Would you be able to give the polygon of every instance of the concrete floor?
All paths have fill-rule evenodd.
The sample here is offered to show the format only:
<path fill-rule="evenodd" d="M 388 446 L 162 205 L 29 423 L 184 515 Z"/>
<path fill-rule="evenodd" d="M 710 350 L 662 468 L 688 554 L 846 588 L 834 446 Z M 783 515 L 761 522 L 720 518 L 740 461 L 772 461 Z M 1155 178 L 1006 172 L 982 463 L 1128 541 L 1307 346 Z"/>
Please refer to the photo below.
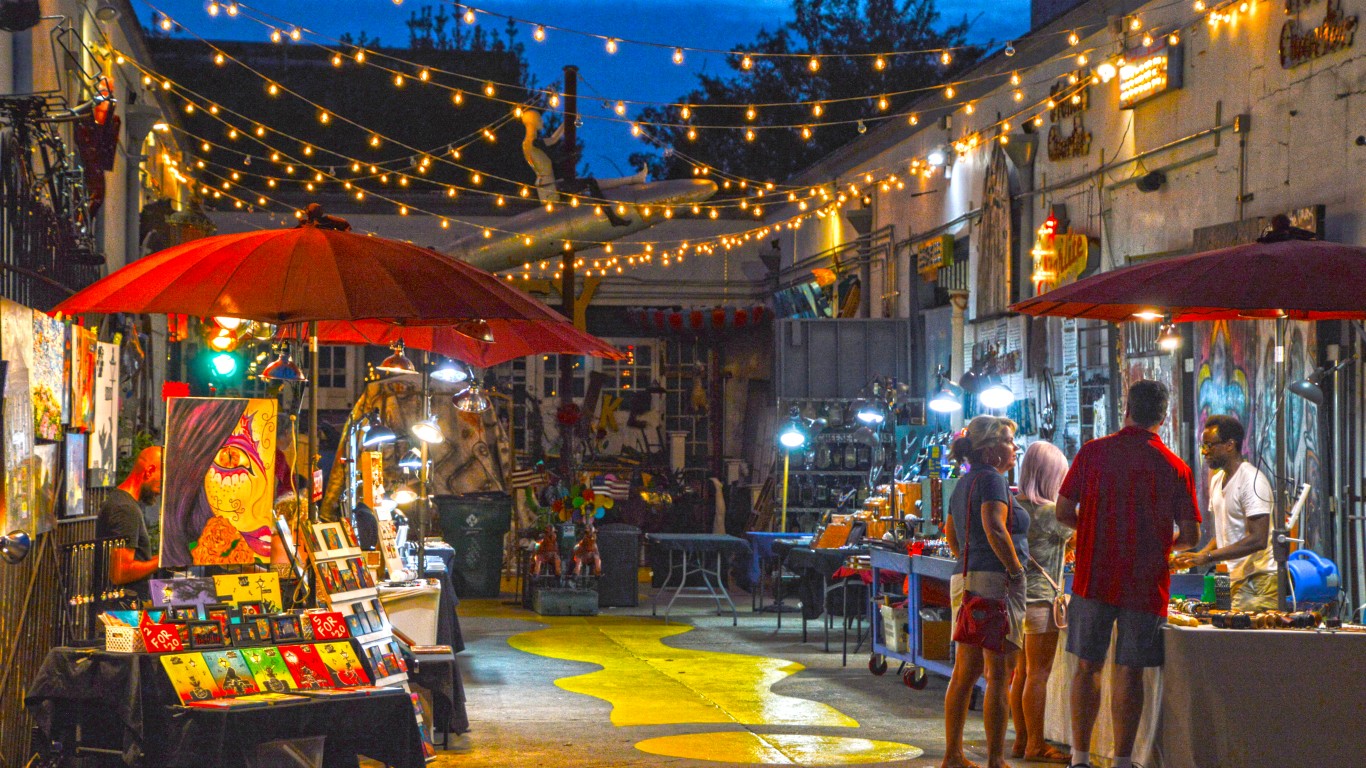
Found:
<path fill-rule="evenodd" d="M 927 689 L 915 691 L 903 684 L 894 665 L 883 678 L 869 673 L 867 648 L 849 657 L 848 667 L 841 666 L 838 632 L 832 638 L 832 653 L 824 653 L 819 622 L 809 624 L 809 642 L 802 643 L 799 614 L 784 614 L 782 632 L 775 632 L 776 615 L 751 612 L 749 596 L 736 593 L 740 626 L 732 628 L 730 616 L 714 616 L 709 602 L 680 600 L 670 622 L 690 624 L 694 629 L 662 640 L 666 647 L 776 658 L 802 664 L 806 668 L 771 685 L 771 693 L 829 705 L 858 723 L 857 727 L 773 725 L 724 722 L 613 726 L 613 705 L 606 700 L 561 689 L 554 681 L 596 671 L 600 665 L 550 658 L 513 649 L 508 639 L 548 626 L 536 614 L 495 601 L 465 601 L 460 605 L 461 627 L 468 647 L 459 657 L 468 700 L 471 733 L 452 739 L 450 751 L 441 752 L 436 766 L 676 766 L 683 768 L 738 764 L 734 762 L 656 756 L 635 748 L 636 743 L 662 736 L 744 731 L 756 734 L 804 734 L 896 742 L 923 750 L 921 757 L 862 765 L 938 766 L 943 750 L 942 708 L 945 680 L 932 675 Z M 835 751 L 801 754 L 791 752 L 762 764 L 803 765 L 852 765 Z M 972 712 L 966 729 L 970 759 L 985 763 L 980 712 Z M 636 609 L 604 609 L 603 616 L 650 618 L 648 598 Z M 753 679 L 744 683 L 765 696 L 770 686 Z"/>

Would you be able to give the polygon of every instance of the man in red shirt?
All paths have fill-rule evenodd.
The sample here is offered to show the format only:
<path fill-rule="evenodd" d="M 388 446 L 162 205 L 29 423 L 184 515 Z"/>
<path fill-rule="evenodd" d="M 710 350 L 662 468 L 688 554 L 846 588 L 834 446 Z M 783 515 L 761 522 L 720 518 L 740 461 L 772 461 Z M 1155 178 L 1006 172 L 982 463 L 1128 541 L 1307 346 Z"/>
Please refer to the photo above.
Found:
<path fill-rule="evenodd" d="M 1114 737 L 1114 768 L 1131 768 L 1132 752 L 1143 704 L 1143 669 L 1162 665 L 1164 658 L 1161 628 L 1165 623 L 1170 583 L 1169 556 L 1172 548 L 1189 549 L 1199 542 L 1200 520 L 1191 468 L 1164 445 L 1156 432 L 1167 417 L 1169 395 L 1166 385 L 1143 379 L 1129 387 L 1125 425 L 1118 433 L 1086 443 L 1079 451 L 1063 483 L 1056 508 L 1058 521 L 1077 530 L 1076 565 L 1069 611 L 1067 650 L 1079 658 L 1072 689 L 1072 766 L 1089 766 L 1091 736 L 1100 699 L 1100 676 L 1115 626 L 1117 630 L 1111 709 Z"/>

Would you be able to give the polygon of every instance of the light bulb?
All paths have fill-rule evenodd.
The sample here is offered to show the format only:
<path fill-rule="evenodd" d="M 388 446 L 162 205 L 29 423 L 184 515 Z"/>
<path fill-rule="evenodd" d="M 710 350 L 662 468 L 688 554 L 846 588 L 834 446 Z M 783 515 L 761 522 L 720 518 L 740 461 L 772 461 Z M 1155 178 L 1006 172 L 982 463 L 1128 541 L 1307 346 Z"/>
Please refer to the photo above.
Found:
<path fill-rule="evenodd" d="M 1078 44 L 1080 40 L 1079 35 L 1074 31 L 1070 31 L 1068 37 L 1068 44 L 1074 46 Z"/>
<path fill-rule="evenodd" d="M 608 38 L 606 41 L 605 47 L 608 54 L 615 54 L 618 50 L 618 41 L 614 38 Z"/>
<path fill-rule="evenodd" d="M 946 99 L 953 99 L 956 94 L 955 90 L 951 85 L 945 88 L 944 94 Z"/>
<path fill-rule="evenodd" d="M 808 68 L 811 73 L 819 72 L 821 64 L 819 58 L 813 55 L 808 61 Z"/>
<path fill-rule="evenodd" d="M 949 50 L 945 49 L 941 54 L 940 58 L 941 62 L 944 66 L 948 66 L 952 60 L 952 56 Z"/>
<path fill-rule="evenodd" d="M 684 52 L 682 48 L 675 48 L 672 57 L 673 62 L 677 65 L 682 65 L 684 62 Z"/>
<path fill-rule="evenodd" d="M 475 12 L 473 8 L 467 8 L 467 9 L 463 17 L 464 21 L 468 24 L 474 24 L 476 19 Z"/>
<path fill-rule="evenodd" d="M 544 42 L 546 35 L 546 28 L 542 25 L 537 25 L 533 33 L 533 38 L 538 42 Z"/>
<path fill-rule="evenodd" d="M 879 71 L 885 70 L 886 66 L 886 60 L 881 56 L 877 56 L 874 62 L 874 68 Z"/>
<path fill-rule="evenodd" d="M 748 70 L 752 69 L 753 63 L 752 58 L 748 55 L 744 55 L 741 60 L 741 68 L 744 70 Z"/>

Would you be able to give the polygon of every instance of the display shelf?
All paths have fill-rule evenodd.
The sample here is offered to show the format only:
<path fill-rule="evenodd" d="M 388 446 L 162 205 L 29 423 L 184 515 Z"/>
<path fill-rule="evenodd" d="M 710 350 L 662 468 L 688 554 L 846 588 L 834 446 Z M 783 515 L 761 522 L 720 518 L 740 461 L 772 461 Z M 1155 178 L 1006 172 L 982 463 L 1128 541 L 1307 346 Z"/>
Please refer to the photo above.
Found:
<path fill-rule="evenodd" d="M 358 642 L 363 645 L 389 637 L 392 637 L 392 628 L 387 628 L 353 638 Z"/>
<path fill-rule="evenodd" d="M 340 603 L 351 603 L 359 600 L 378 597 L 378 591 L 376 587 L 369 587 L 358 590 L 354 590 L 343 592 L 331 593 L 327 595 L 327 599 L 330 605 L 334 605 Z"/>
<path fill-rule="evenodd" d="M 857 470 L 837 470 L 815 469 L 792 469 L 789 474 L 845 476 L 865 476 L 869 474 L 869 469 Z"/>
<path fill-rule="evenodd" d="M 401 672 L 377 680 L 374 684 L 377 687 L 381 687 L 395 685 L 399 685 L 407 682 L 408 678 L 407 673 Z"/>

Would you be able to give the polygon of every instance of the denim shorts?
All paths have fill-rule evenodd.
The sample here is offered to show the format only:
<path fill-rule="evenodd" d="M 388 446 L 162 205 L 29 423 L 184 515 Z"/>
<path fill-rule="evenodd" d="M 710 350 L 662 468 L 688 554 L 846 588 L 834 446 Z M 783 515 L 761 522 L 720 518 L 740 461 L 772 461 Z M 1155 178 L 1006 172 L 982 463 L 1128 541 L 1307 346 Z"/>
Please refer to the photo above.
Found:
<path fill-rule="evenodd" d="M 1125 609 L 1102 602 L 1073 595 L 1068 608 L 1068 633 L 1066 650 L 1084 660 L 1096 663 L 1105 663 L 1113 632 L 1115 636 L 1115 664 L 1131 667 L 1161 667 L 1164 662 L 1164 643 L 1161 631 L 1166 622 L 1165 616 Z"/>

